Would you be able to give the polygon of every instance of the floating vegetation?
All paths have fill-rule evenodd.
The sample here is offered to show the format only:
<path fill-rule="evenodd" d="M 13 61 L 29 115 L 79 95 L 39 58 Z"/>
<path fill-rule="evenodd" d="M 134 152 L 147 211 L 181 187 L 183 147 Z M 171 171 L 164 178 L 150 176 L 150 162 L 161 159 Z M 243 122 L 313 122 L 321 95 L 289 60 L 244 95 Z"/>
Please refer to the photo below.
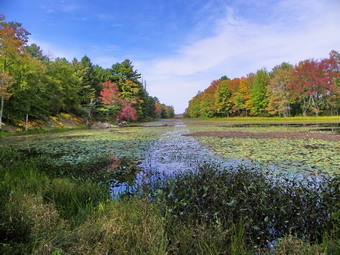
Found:
<path fill-rule="evenodd" d="M 159 129 L 157 123 L 146 123 L 137 127 L 129 127 L 101 130 L 76 130 L 67 132 L 4 138 L 1 142 L 0 165 L 0 194 L 1 254 L 25 253 L 50 254 L 108 253 L 157 254 L 232 254 L 238 251 L 242 254 L 265 254 L 290 250 L 313 254 L 339 254 L 339 193 L 338 158 L 339 142 L 312 139 L 300 140 L 202 137 L 192 137 L 183 135 L 196 132 L 247 132 L 262 135 L 268 132 L 307 132 L 312 127 L 255 127 L 229 128 L 217 126 L 213 122 L 197 125 L 192 121 L 163 121 Z"/>

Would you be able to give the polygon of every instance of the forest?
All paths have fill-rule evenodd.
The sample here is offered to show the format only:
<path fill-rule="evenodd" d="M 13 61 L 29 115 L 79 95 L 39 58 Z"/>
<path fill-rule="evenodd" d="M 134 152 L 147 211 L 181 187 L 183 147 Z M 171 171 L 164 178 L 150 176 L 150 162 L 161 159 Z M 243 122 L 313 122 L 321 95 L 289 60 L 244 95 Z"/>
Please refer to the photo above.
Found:
<path fill-rule="evenodd" d="M 71 62 L 64 58 L 51 58 L 43 53 L 42 49 L 36 44 L 27 45 L 30 33 L 24 29 L 20 23 L 6 21 L 4 16 L 0 16 L 0 97 L 1 101 L 0 110 L 0 123 L 6 123 L 16 125 L 21 122 L 27 122 L 31 120 L 42 120 L 61 113 L 73 114 L 83 118 L 88 123 L 94 120 L 118 122 L 125 121 L 148 120 L 159 118 L 169 118 L 174 116 L 174 107 L 161 104 L 157 98 L 150 96 L 146 90 L 146 83 L 141 79 L 142 75 L 135 70 L 131 61 L 127 59 L 119 63 L 113 64 L 111 68 L 104 68 L 91 62 L 90 58 L 85 55 L 80 61 L 74 58 Z"/>
<path fill-rule="evenodd" d="M 261 69 L 254 73 L 249 73 L 246 77 L 230 79 L 226 76 L 222 76 L 220 79 L 212 81 L 209 87 L 202 92 L 200 90 L 196 96 L 191 99 L 185 113 L 186 117 L 221 117 L 244 116 L 279 116 L 281 117 L 318 115 L 338 115 L 340 108 L 340 54 L 334 50 L 329 53 L 329 57 L 321 60 L 310 59 L 302 61 L 295 66 L 285 62 L 276 66 L 269 72 L 265 69 Z"/>

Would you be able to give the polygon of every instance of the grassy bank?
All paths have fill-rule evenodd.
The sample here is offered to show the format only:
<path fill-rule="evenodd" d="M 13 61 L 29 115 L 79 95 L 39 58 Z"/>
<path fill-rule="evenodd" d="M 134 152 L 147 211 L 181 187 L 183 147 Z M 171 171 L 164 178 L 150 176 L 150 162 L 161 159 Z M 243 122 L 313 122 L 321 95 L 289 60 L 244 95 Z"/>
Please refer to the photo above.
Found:
<path fill-rule="evenodd" d="M 7 254 L 246 254 L 268 254 L 272 248 L 279 254 L 338 254 L 340 245 L 339 230 L 339 178 L 334 177 L 325 180 L 325 184 L 315 189 L 308 188 L 316 183 L 312 180 L 306 184 L 293 184 L 282 186 L 278 183 L 268 182 L 262 172 L 255 169 L 241 168 L 234 172 L 226 171 L 218 166 L 206 165 L 198 168 L 196 172 L 187 172 L 170 179 L 166 178 L 144 188 L 143 198 L 128 198 L 112 201 L 109 194 L 109 187 L 103 183 L 118 177 L 108 173 L 107 166 L 111 161 L 93 157 L 92 164 L 56 164 L 50 156 L 23 150 L 3 149 L 0 155 L 0 226 L 0 254 Z M 117 170 L 121 172 L 132 170 L 125 166 Z"/>
<path fill-rule="evenodd" d="M 300 116 L 296 116 L 298 117 L 285 117 L 287 118 L 279 117 L 241 117 L 219 118 L 204 118 L 186 119 L 188 120 L 197 121 L 201 120 L 211 122 L 221 122 L 233 124 L 255 124 L 268 123 L 273 124 L 277 123 L 279 124 L 300 123 L 304 124 L 323 123 L 340 123 L 340 117 L 338 116 L 318 116 L 320 117 L 310 116 L 306 117 Z"/>

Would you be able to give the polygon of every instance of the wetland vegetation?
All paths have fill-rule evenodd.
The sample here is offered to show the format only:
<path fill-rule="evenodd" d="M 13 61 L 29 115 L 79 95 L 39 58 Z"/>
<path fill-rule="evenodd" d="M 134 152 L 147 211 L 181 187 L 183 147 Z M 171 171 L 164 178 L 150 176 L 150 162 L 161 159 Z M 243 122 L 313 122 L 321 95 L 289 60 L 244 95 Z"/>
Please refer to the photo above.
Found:
<path fill-rule="evenodd" d="M 28 44 L 30 34 L 20 23 L 7 21 L 4 15 L 0 16 L 0 254 L 155 254 L 340 254 L 340 189 L 339 78 L 340 54 L 334 50 L 329 53 L 329 57 L 321 60 L 305 60 L 296 65 L 281 63 L 268 72 L 265 68 L 231 80 L 226 75 L 211 82 L 210 86 L 191 99 L 183 116 L 194 118 L 201 117 L 216 119 L 174 119 L 174 107 L 161 102 L 147 91 L 147 83 L 128 58 L 105 68 L 95 64 L 86 55 L 78 60 L 47 56 L 37 44 Z M 194 71 L 198 78 L 192 79 L 186 67 L 202 68 L 190 61 L 192 51 L 182 63 L 171 69 L 173 57 L 164 65 L 164 56 L 157 57 L 157 61 L 147 60 L 148 70 L 162 78 L 155 85 L 168 95 L 175 87 L 178 95 L 187 93 L 178 78 L 184 74 L 186 84 L 193 84 L 203 78 L 204 69 Z M 105 54 L 121 50 L 115 46 L 108 49 L 95 46 L 105 37 L 90 44 Z M 230 60 L 212 64 L 205 50 L 204 65 L 210 69 Z M 115 36 L 114 42 L 124 41 L 121 32 L 111 33 Z M 139 44 L 144 40 L 133 40 L 133 29 L 126 29 L 129 38 Z M 112 22 L 108 15 L 81 16 L 95 17 Z M 62 2 L 63 12 L 76 11 L 77 7 L 65 8 Z M 45 10 L 62 20 L 53 6 L 51 11 Z M 167 74 L 172 72 L 177 76 L 172 81 Z M 119 27 L 125 30 L 124 26 L 110 26 L 111 30 Z M 164 75 L 162 65 L 168 69 Z M 251 58 L 248 64 L 256 65 Z M 206 42 L 212 41 L 205 34 Z M 122 50 L 122 56 L 130 51 Z"/>
<path fill-rule="evenodd" d="M 0 139 L 1 152 L 0 156 L 1 232 L 1 254 L 126 254 L 243 254 L 338 254 L 340 245 L 339 233 L 340 208 L 339 149 L 340 145 L 336 131 L 338 119 L 319 117 L 305 121 L 305 125 L 295 125 L 285 126 L 264 124 L 270 121 L 279 124 L 281 120 L 255 118 L 250 120 L 239 118 L 204 120 L 180 119 L 143 123 L 133 126 L 108 129 L 83 129 L 52 133 L 9 136 Z M 293 139 L 268 136 L 272 133 L 278 134 L 283 132 L 292 134 Z M 307 135 L 320 134 L 333 139 L 309 139 Z M 255 135 L 250 137 L 226 136 L 235 132 Z M 322 128 L 333 127 L 323 132 L 317 123 L 323 123 Z M 297 135 L 304 134 L 306 139 L 300 139 Z"/>

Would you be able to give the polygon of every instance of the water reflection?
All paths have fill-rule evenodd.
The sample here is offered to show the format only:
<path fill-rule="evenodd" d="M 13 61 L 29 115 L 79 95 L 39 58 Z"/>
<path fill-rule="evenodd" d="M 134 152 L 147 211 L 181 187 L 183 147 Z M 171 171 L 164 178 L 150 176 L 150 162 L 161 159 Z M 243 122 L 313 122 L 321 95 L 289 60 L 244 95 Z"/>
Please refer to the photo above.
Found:
<path fill-rule="evenodd" d="M 261 169 L 265 169 L 268 179 L 278 180 L 289 185 L 289 181 L 287 181 L 287 173 L 283 173 L 274 166 L 268 166 L 265 168 L 255 161 L 251 160 L 227 160 L 215 155 L 197 141 L 194 137 L 182 135 L 188 134 L 189 130 L 183 122 L 177 121 L 175 124 L 167 123 L 172 125 L 175 129 L 160 136 L 158 140 L 151 145 L 145 156 L 145 158 L 139 166 L 141 168 L 141 172 L 137 174 L 135 182 L 132 184 L 123 183 L 119 184 L 116 183 L 111 186 L 112 199 L 116 199 L 123 195 L 131 195 L 140 192 L 140 188 L 151 183 L 163 181 L 171 176 L 175 176 L 183 171 L 195 171 L 200 166 L 206 164 L 217 165 L 222 169 L 226 169 L 232 171 L 240 166 Z M 322 176 L 309 176 L 305 174 L 295 174 L 290 176 L 290 180 L 302 182 L 310 182 L 312 178 L 317 185 L 322 182 Z M 290 125 L 301 125 L 299 124 L 287 124 Z M 246 126 L 257 125 L 252 124 Z M 242 125 L 234 125 L 239 127 Z M 259 126 L 264 124 L 259 124 Z"/>
<path fill-rule="evenodd" d="M 226 160 L 215 155 L 199 143 L 195 138 L 188 136 L 183 136 L 183 134 L 188 134 L 189 130 L 183 122 L 177 121 L 174 126 L 176 130 L 161 135 L 159 139 L 152 144 L 147 152 L 143 161 L 139 166 L 141 168 L 141 172 L 137 175 L 134 183 L 113 183 L 111 186 L 111 194 L 113 199 L 117 199 L 122 196 L 129 196 L 141 192 L 141 188 L 144 186 L 152 186 L 151 183 L 166 181 L 173 176 L 175 176 L 183 171 L 195 171 L 200 166 L 206 164 L 211 164 L 218 165 L 223 168 L 228 168 L 230 171 L 240 165 L 254 164 L 254 162 L 243 160 Z"/>

